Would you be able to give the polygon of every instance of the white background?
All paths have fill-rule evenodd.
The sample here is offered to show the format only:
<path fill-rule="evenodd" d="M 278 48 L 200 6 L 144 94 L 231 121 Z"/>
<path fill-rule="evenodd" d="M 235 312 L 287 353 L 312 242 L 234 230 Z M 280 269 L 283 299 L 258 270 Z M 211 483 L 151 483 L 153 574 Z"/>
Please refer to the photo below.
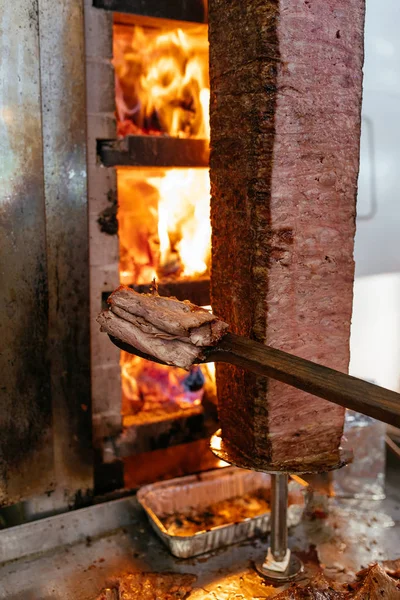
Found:
<path fill-rule="evenodd" d="M 356 273 L 351 343 L 351 356 L 350 373 L 389 388 L 400 391 L 400 171 L 400 0 L 367 0 L 362 131 L 358 203 L 357 208 L 357 229 L 355 249 Z"/>

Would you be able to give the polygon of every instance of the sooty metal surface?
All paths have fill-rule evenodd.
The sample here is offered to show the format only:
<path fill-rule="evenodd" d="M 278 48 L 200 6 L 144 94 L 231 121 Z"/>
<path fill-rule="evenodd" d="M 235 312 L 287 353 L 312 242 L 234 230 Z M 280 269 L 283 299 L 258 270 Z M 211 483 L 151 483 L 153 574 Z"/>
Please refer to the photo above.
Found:
<path fill-rule="evenodd" d="M 0 125 L 0 261 L 1 342 L 0 365 L 2 380 L 0 387 L 0 503 L 9 504 L 58 488 L 63 506 L 70 504 L 92 487 L 89 352 L 88 238 L 87 227 L 85 100 L 85 73 L 83 43 L 83 0 L 16 0 L 1 3 L 0 18 L 1 55 L 0 74 L 0 107 L 2 114 Z"/>
<path fill-rule="evenodd" d="M 111 502 L 0 532 L 0 547 L 3 559 L 15 559 L 0 566 L 0 598 L 10 600 L 92 600 L 110 578 L 128 572 L 140 571 L 192 573 L 198 577 L 189 600 L 224 600 L 262 598 L 269 597 L 277 592 L 258 575 L 252 565 L 264 558 L 267 545 L 265 538 L 239 544 L 193 559 L 182 560 L 174 558 L 151 531 L 150 526 L 134 497 Z M 355 571 L 373 561 L 395 558 L 399 554 L 400 511 L 399 475 L 394 471 L 388 475 L 387 498 L 383 501 L 372 501 L 356 507 L 348 503 L 332 503 L 328 517 L 322 519 L 312 514 L 290 532 L 289 545 L 305 562 L 305 580 L 313 575 L 321 563 L 326 574 L 338 580 L 351 580 Z M 16 560 L 17 554 L 39 552 L 43 553 Z"/>
<path fill-rule="evenodd" d="M 172 0 L 94 0 L 93 5 L 98 8 L 102 8 L 108 10 L 117 11 L 146 16 L 159 18 L 201 23 L 207 22 L 207 0 Z"/>
<path fill-rule="evenodd" d="M 200 306 L 210 305 L 210 281 L 208 277 L 202 277 L 195 279 L 181 279 L 174 281 L 164 281 L 162 280 L 158 282 L 158 293 L 162 296 L 173 296 L 180 300 L 190 300 L 191 302 Z M 149 293 L 152 286 L 152 284 L 135 284 L 131 287 L 140 293 Z"/>
<path fill-rule="evenodd" d="M 120 166 L 161 167 L 202 167 L 207 168 L 209 164 L 209 140 L 189 138 L 184 139 L 165 136 L 135 135 L 116 140 L 98 140 L 98 153 L 102 163 L 105 167 Z"/>
<path fill-rule="evenodd" d="M 38 5 L 36 0 L 17 0 L 1 3 L 0 16 L 0 156 L 0 340 L 0 373 L 0 504 L 16 502 L 20 499 L 52 487 L 53 475 L 53 448 L 51 442 L 51 407 L 49 366 L 47 350 L 48 320 L 48 293 L 45 228 L 45 205 L 43 171 L 43 149 L 42 145 Z"/>
<path fill-rule="evenodd" d="M 53 417 L 53 429 L 57 486 L 67 490 L 69 502 L 73 502 L 75 494 L 80 489 L 84 495 L 92 486 L 90 383 L 89 300 L 89 273 L 85 97 L 85 72 L 83 18 L 83 0 L 39 0 L 39 19 L 43 133 L 49 299 L 49 347 Z"/>

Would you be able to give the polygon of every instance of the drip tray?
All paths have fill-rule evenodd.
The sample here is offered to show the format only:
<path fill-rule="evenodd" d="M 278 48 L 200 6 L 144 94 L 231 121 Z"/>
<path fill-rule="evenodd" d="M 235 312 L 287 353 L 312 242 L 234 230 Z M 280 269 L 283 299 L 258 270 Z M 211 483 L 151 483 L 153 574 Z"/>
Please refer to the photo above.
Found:
<path fill-rule="evenodd" d="M 270 478 L 269 474 L 229 467 L 208 472 L 198 475 L 179 478 L 146 486 L 138 492 L 138 499 L 148 515 L 151 524 L 156 533 L 174 555 L 181 558 L 187 558 L 250 539 L 270 531 L 270 517 L 269 506 Z M 304 506 L 303 487 L 291 480 L 289 488 L 288 527 L 294 526 L 300 522 Z M 165 525 L 167 516 L 170 516 L 171 528 Z M 219 515 L 213 514 L 213 506 L 218 507 Z M 256 497 L 262 492 L 267 502 Z M 258 511 L 264 504 L 267 504 L 265 512 Z M 232 503 L 232 498 L 241 498 L 240 502 Z M 247 516 L 252 509 L 255 515 Z M 218 517 L 224 523 L 218 524 Z"/>

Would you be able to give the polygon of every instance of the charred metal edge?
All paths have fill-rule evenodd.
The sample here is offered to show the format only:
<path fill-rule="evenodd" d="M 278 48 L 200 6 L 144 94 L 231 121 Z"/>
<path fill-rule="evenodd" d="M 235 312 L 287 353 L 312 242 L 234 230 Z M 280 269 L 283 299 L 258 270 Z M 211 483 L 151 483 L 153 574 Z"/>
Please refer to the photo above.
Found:
<path fill-rule="evenodd" d="M 206 306 L 210 305 L 210 278 L 200 278 L 198 279 L 187 279 L 175 281 L 162 281 L 158 282 L 158 292 L 160 296 L 174 297 L 181 301 L 187 300 L 199 306 Z M 128 286 L 140 293 L 150 293 L 153 284 L 133 284 Z M 102 308 L 107 309 L 107 299 L 112 292 L 108 291 L 102 293 Z"/>
<path fill-rule="evenodd" d="M 158 283 L 158 293 L 162 296 L 174 297 L 181 301 L 190 300 L 191 302 L 200 306 L 206 306 L 210 304 L 210 278 L 199 278 L 197 279 L 186 279 L 174 281 L 162 281 Z M 153 284 L 142 284 L 140 285 L 135 285 L 129 286 L 139 293 L 149 293 Z"/>
<path fill-rule="evenodd" d="M 197 406 L 178 412 L 165 415 L 165 419 L 151 422 L 136 423 L 125 426 L 122 435 L 105 439 L 103 447 L 103 464 L 113 464 L 123 459 L 139 455 L 156 450 L 160 450 L 193 442 L 203 439 L 209 439 L 218 425 L 215 415 L 201 406 Z"/>
<path fill-rule="evenodd" d="M 207 23 L 207 4 L 206 0 L 176 0 L 172 3 L 171 0 L 93 0 L 93 6 L 107 10 L 158 18 L 167 19 L 197 23 Z"/>
<path fill-rule="evenodd" d="M 101 163 L 107 167 L 119 167 L 123 166 L 142 167 L 172 167 L 209 168 L 209 141 L 202 139 L 185 139 L 162 136 L 139 136 L 130 136 L 117 140 L 97 140 L 97 154 Z"/>
<path fill-rule="evenodd" d="M 106 496 L 109 501 L 113 497 L 111 496 L 118 497 L 123 493 L 124 483 L 124 464 L 122 460 L 116 459 L 108 463 L 103 462 L 103 454 L 101 449 L 96 449 L 95 455 L 94 468 L 95 494 L 98 500 L 102 501 L 100 496 Z"/>
<path fill-rule="evenodd" d="M 166 414 L 165 420 L 154 422 L 148 422 L 128 425 L 122 435 L 113 440 L 117 458 L 123 458 L 156 450 L 187 443 L 200 439 L 209 437 L 212 432 L 212 428 L 205 426 L 206 422 L 204 412 L 201 406 L 192 409 L 182 410 L 178 413 Z M 130 432 L 132 435 L 132 440 L 127 439 Z"/>

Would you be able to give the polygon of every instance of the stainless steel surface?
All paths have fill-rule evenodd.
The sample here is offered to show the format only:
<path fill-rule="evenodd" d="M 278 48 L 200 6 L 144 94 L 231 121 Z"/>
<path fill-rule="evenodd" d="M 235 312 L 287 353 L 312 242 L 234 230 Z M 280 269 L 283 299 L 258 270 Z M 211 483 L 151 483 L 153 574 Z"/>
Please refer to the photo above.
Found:
<path fill-rule="evenodd" d="M 85 96 L 82 0 L 18 0 L 11 2 L 0 0 L 1 55 L 0 76 L 0 110 L 2 114 L 0 137 L 0 179 L 1 199 L 0 222 L 0 299 L 3 308 L 0 327 L 3 350 L 0 354 L 0 367 L 3 378 L 0 395 L 0 503 L 11 504 L 58 488 L 61 492 L 56 504 L 60 508 L 74 503 L 76 494 L 81 500 L 92 487 L 89 347 L 88 250 L 86 174 Z M 45 499 L 35 504 L 48 505 Z"/>
<path fill-rule="evenodd" d="M 24 497 L 50 489 L 54 483 L 53 462 L 53 447 L 51 441 L 51 403 L 48 355 L 48 293 L 45 226 L 45 205 L 43 171 L 43 147 L 42 143 L 38 5 L 37 0 L 0 0 L 0 202 L 0 303 L 1 307 L 0 334 L 1 343 L 0 366 L 2 381 L 0 388 L 0 503 L 13 503 Z"/>
<path fill-rule="evenodd" d="M 251 538 L 260 533 L 264 533 L 270 530 L 270 512 L 260 516 L 199 532 L 190 536 L 170 535 L 162 523 L 162 517 L 179 512 L 185 512 L 189 508 L 204 510 L 213 503 L 250 493 L 258 489 L 270 487 L 270 476 L 265 474 L 229 467 L 200 474 L 148 485 L 139 490 L 138 499 L 149 517 L 150 523 L 156 533 L 169 549 L 174 556 L 185 558 L 191 557 Z M 290 492 L 291 505 L 286 513 L 288 526 L 293 526 L 299 523 L 304 508 L 301 486 L 291 481 Z"/>
<path fill-rule="evenodd" d="M 333 482 L 335 494 L 340 497 L 367 499 L 380 499 L 384 497 L 385 489 L 385 465 L 386 457 L 385 438 L 386 424 L 356 412 L 346 410 L 346 416 L 344 433 L 345 447 L 353 449 L 354 459 L 352 463 L 333 473 Z"/>
<path fill-rule="evenodd" d="M 256 568 L 259 574 L 275 583 L 293 581 L 303 572 L 304 568 L 302 561 L 288 548 L 288 474 L 271 474 L 271 522 L 270 549 L 273 561 L 269 562 L 269 556 L 262 562 L 256 564 Z M 289 561 L 285 570 L 281 571 L 274 568 L 272 562 L 274 561 L 286 564 L 288 552 L 289 554 Z"/>
<path fill-rule="evenodd" d="M 259 574 L 272 582 L 278 584 L 297 580 L 304 570 L 304 566 L 301 560 L 295 555 L 291 554 L 288 566 L 284 572 L 280 572 L 269 569 L 265 567 L 265 562 L 256 563 L 256 569 Z"/>
<path fill-rule="evenodd" d="M 288 500 L 288 478 L 287 474 L 271 474 L 271 531 L 270 544 L 272 555 L 276 561 L 281 561 L 285 558 L 288 547 L 288 531 L 287 522 Z"/>
<path fill-rule="evenodd" d="M 49 347 L 53 417 L 53 433 L 57 487 L 63 489 L 66 504 L 72 503 L 77 492 L 83 497 L 93 486 L 92 481 L 90 384 L 88 213 L 87 184 L 86 145 L 85 64 L 83 22 L 83 0 L 39 0 L 39 19 L 43 141 L 49 300 Z"/>
<path fill-rule="evenodd" d="M 110 578 L 128 571 L 165 571 L 194 573 L 198 578 L 189 600 L 225 600 L 263 598 L 270 596 L 273 591 L 251 566 L 265 557 L 266 539 L 257 539 L 225 548 L 197 559 L 182 560 L 173 557 L 151 530 L 145 514 L 134 498 L 126 498 L 44 520 L 40 522 L 0 532 L 0 548 L 6 548 L 12 538 L 14 551 L 25 548 L 28 539 L 37 541 L 29 548 L 37 554 L 0 565 L 0 600 L 92 600 Z M 394 558 L 399 555 L 400 515 L 400 472 L 396 468 L 388 475 L 386 500 L 374 501 L 352 508 L 350 501 L 331 502 L 331 513 L 327 519 L 315 518 L 304 520 L 290 532 L 289 545 L 303 558 L 306 568 L 304 577 L 312 576 L 316 568 L 307 559 L 311 545 L 315 545 L 315 550 L 326 574 L 339 580 L 350 579 L 355 570 L 371 561 Z M 40 554 L 41 546 L 46 541 L 50 550 Z M 29 529 L 34 527 L 37 533 L 29 534 Z"/>
<path fill-rule="evenodd" d="M 103 535 L 122 527 L 132 524 L 138 511 L 138 507 L 135 497 L 126 498 L 101 504 L 71 512 L 9 528 L 0 532 L 0 563 L 10 562 L 17 559 L 51 551 L 57 548 L 85 542 L 89 539 Z"/>

